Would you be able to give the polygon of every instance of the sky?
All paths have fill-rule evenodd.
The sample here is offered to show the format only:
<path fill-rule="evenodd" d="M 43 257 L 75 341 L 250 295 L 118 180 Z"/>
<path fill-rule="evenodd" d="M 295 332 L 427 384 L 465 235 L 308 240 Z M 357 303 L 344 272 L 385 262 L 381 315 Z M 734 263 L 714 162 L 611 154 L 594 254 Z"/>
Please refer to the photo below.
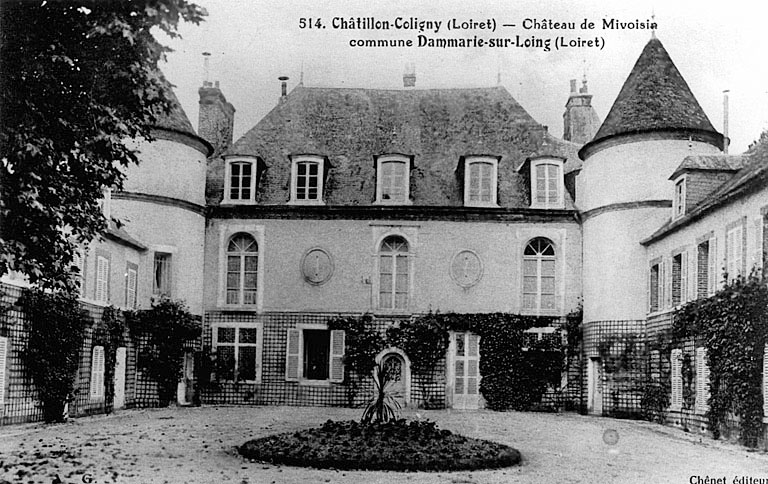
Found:
<path fill-rule="evenodd" d="M 732 153 L 743 152 L 768 126 L 768 64 L 765 60 L 768 43 L 763 31 L 768 12 L 768 2 L 733 0 L 727 2 L 670 0 L 661 1 L 535 0 L 451 0 L 419 2 L 401 0 L 375 1 L 327 0 L 323 1 L 194 0 L 209 12 L 202 25 L 181 24 L 181 39 L 159 38 L 174 50 L 161 67 L 195 128 L 198 116 L 198 89 L 206 78 L 220 82 L 222 92 L 235 107 L 234 139 L 238 139 L 277 104 L 280 94 L 279 76 L 289 76 L 288 89 L 293 89 L 303 76 L 304 86 L 402 89 L 405 64 L 415 65 L 417 89 L 503 86 L 540 123 L 548 126 L 551 134 L 562 137 L 562 118 L 571 80 L 586 77 L 597 115 L 603 120 L 652 32 L 646 29 L 602 29 L 603 18 L 626 22 L 657 22 L 656 33 L 717 131 L 723 131 L 723 90 L 729 90 L 729 133 Z M 460 37 L 542 39 L 564 38 L 568 40 L 601 38 L 600 47 L 539 48 L 509 47 L 434 48 L 417 46 L 419 34 L 432 38 L 456 38 Z M 404 29 L 377 30 L 346 30 L 333 28 L 333 18 L 363 17 L 394 22 L 396 18 L 441 22 L 439 32 Z M 350 41 L 361 39 L 413 40 L 414 47 L 350 47 Z M 575 30 L 535 30 L 522 28 L 525 19 L 577 23 Z M 454 19 L 459 23 L 496 21 L 496 30 L 447 30 L 446 24 Z M 325 28 L 300 28 L 301 18 L 321 21 Z M 579 29 L 585 19 L 596 24 L 593 30 Z M 207 75 L 202 53 L 210 52 Z"/>

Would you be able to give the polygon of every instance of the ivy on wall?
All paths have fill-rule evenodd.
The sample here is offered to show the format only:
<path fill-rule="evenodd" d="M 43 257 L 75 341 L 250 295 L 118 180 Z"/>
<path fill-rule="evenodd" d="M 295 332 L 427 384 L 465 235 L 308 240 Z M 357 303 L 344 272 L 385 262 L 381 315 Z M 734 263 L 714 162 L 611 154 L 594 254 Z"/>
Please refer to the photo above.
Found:
<path fill-rule="evenodd" d="M 768 287 L 765 280 L 755 271 L 747 277 L 738 277 L 710 298 L 690 302 L 675 313 L 672 334 L 674 340 L 700 339 L 706 348 L 710 375 L 710 393 L 708 419 L 714 438 L 720 438 L 720 428 L 729 413 L 740 419 L 742 443 L 749 447 L 756 447 L 762 430 L 763 407 L 762 376 L 764 349 L 768 333 Z"/>
<path fill-rule="evenodd" d="M 38 391 L 43 408 L 45 422 L 59 422 L 65 419 L 64 409 L 66 403 L 72 399 L 86 327 L 89 321 L 89 316 L 81 307 L 76 295 L 59 292 L 47 293 L 37 289 L 26 289 L 16 304 L 22 307 L 25 314 L 29 338 L 27 347 L 24 351 L 23 355 L 27 369 Z"/>
<path fill-rule="evenodd" d="M 114 397 L 114 383 L 116 360 L 116 352 L 117 348 L 125 345 L 125 337 L 126 325 L 120 310 L 113 306 L 109 306 L 103 309 L 101 320 L 94 329 L 93 342 L 93 346 L 99 345 L 104 347 L 105 363 L 104 382 L 105 410 L 108 414 L 113 411 Z"/>
<path fill-rule="evenodd" d="M 373 329 L 373 318 L 370 314 L 366 314 L 361 317 L 339 317 L 329 320 L 328 324 L 329 330 L 345 330 L 345 353 L 344 360 L 345 368 L 346 394 L 349 406 L 353 406 L 360 389 L 363 380 L 371 375 L 376 365 L 375 360 L 376 355 L 386 347 L 387 343 L 381 333 Z"/>

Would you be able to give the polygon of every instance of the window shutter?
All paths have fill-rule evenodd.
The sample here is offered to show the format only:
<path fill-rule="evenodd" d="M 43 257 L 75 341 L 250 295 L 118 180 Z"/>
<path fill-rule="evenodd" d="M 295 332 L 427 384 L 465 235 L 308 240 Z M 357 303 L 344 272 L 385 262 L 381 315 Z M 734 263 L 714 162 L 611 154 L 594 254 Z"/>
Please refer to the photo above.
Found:
<path fill-rule="evenodd" d="M 345 348 L 345 332 L 342 330 L 332 330 L 331 333 L 330 380 L 331 382 L 340 383 L 344 381 L 344 370 L 343 359 Z"/>
<path fill-rule="evenodd" d="M 716 291 L 717 283 L 718 279 L 717 256 L 717 249 L 716 242 L 717 238 L 711 238 L 709 243 L 708 266 L 709 273 L 708 274 L 708 295 L 713 295 Z"/>
<path fill-rule="evenodd" d="M 764 347 L 763 366 L 763 397 L 764 403 L 763 407 L 764 415 L 768 418 L 768 343 Z"/>
<path fill-rule="evenodd" d="M 709 388 L 709 368 L 706 359 L 706 350 L 703 346 L 696 349 L 695 357 L 696 361 L 696 398 L 695 405 L 697 413 L 704 413 L 708 410 Z"/>
<path fill-rule="evenodd" d="M 673 349 L 671 352 L 671 391 L 670 408 L 678 410 L 682 408 L 682 377 L 681 373 L 682 365 L 682 349 Z"/>
<path fill-rule="evenodd" d="M 95 295 L 94 297 L 97 301 L 104 302 L 108 302 L 108 290 L 109 268 L 109 261 L 106 257 L 97 256 L 97 263 Z"/>
<path fill-rule="evenodd" d="M 286 381 L 298 381 L 299 377 L 299 363 L 301 347 L 301 330 L 297 329 L 287 329 L 287 336 L 286 361 L 286 372 L 285 377 Z"/>
<path fill-rule="evenodd" d="M 0 417 L 4 414 L 5 393 L 6 373 L 6 365 L 8 350 L 8 337 L 0 337 Z"/>
<path fill-rule="evenodd" d="M 93 355 L 91 365 L 91 372 L 90 395 L 92 399 L 97 399 L 104 396 L 104 371 L 105 367 L 104 348 L 103 346 L 94 346 L 93 351 Z"/>
<path fill-rule="evenodd" d="M 680 293 L 680 304 L 685 303 L 688 299 L 688 261 L 687 252 L 683 252 L 681 255 L 681 267 L 680 286 L 681 284 Z"/>

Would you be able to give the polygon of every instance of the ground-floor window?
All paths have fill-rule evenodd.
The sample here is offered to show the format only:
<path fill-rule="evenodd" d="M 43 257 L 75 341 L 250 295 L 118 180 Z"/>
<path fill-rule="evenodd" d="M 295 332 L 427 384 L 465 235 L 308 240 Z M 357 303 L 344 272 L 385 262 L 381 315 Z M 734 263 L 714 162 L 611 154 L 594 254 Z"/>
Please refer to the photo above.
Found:
<path fill-rule="evenodd" d="M 449 378 L 453 387 L 453 408 L 470 409 L 478 408 L 480 403 L 479 394 L 480 377 L 479 366 L 479 345 L 480 337 L 473 333 L 466 332 L 462 333 L 451 333 L 449 348 Z"/>
<path fill-rule="evenodd" d="M 708 409 L 708 402 L 710 395 L 709 385 L 710 373 L 707 358 L 707 351 L 705 347 L 696 348 L 695 356 L 696 374 L 696 389 L 695 400 L 696 412 L 704 414 Z"/>
<path fill-rule="evenodd" d="M 680 410 L 682 407 L 683 382 L 682 381 L 682 363 L 683 357 L 681 349 L 673 349 L 671 352 L 671 390 L 670 407 L 675 410 Z"/>
<path fill-rule="evenodd" d="M 293 381 L 322 381 L 343 382 L 344 331 L 319 328 L 305 328 L 288 329 L 286 355 L 286 380 Z"/>
<path fill-rule="evenodd" d="M 262 325 L 258 323 L 218 325 L 213 328 L 213 343 L 217 364 L 216 369 L 218 381 L 233 381 L 257 383 L 261 381 Z"/>
<path fill-rule="evenodd" d="M 91 368 L 90 393 L 90 397 L 92 400 L 96 400 L 104 398 L 105 370 L 105 361 L 104 346 L 93 346 Z"/>

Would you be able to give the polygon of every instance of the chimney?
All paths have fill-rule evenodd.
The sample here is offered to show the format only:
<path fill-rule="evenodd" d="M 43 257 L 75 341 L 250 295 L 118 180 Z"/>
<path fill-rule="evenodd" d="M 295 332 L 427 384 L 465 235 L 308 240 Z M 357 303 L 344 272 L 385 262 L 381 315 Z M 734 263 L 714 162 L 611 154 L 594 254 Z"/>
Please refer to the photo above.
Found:
<path fill-rule="evenodd" d="M 585 76 L 582 82 L 582 87 L 577 90 L 577 79 L 570 79 L 570 92 L 565 111 L 563 115 L 563 139 L 569 141 L 580 144 L 584 144 L 588 142 L 593 138 L 600 126 L 600 119 L 591 104 L 592 95 L 588 93 L 587 81 Z"/>
<path fill-rule="evenodd" d="M 287 82 L 290 78 L 287 76 L 281 76 L 278 78 L 281 82 L 281 97 L 280 101 L 283 102 L 287 97 Z"/>
<path fill-rule="evenodd" d="M 205 78 L 203 82 L 203 86 L 199 88 L 199 107 L 198 134 L 212 145 L 214 149 L 212 157 L 217 157 L 231 145 L 233 140 L 233 129 L 235 108 L 231 103 L 227 102 L 225 97 L 221 91 L 219 81 L 212 83 L 208 80 L 208 63 L 209 53 L 204 53 Z"/>
<path fill-rule="evenodd" d="M 411 63 L 405 65 L 405 71 L 403 75 L 403 84 L 405 88 L 411 88 L 415 87 L 416 79 L 415 68 L 415 64 Z"/>
<path fill-rule="evenodd" d="M 729 137 L 729 90 L 723 90 L 723 130 L 724 142 L 723 153 L 728 154 L 730 140 Z"/>

